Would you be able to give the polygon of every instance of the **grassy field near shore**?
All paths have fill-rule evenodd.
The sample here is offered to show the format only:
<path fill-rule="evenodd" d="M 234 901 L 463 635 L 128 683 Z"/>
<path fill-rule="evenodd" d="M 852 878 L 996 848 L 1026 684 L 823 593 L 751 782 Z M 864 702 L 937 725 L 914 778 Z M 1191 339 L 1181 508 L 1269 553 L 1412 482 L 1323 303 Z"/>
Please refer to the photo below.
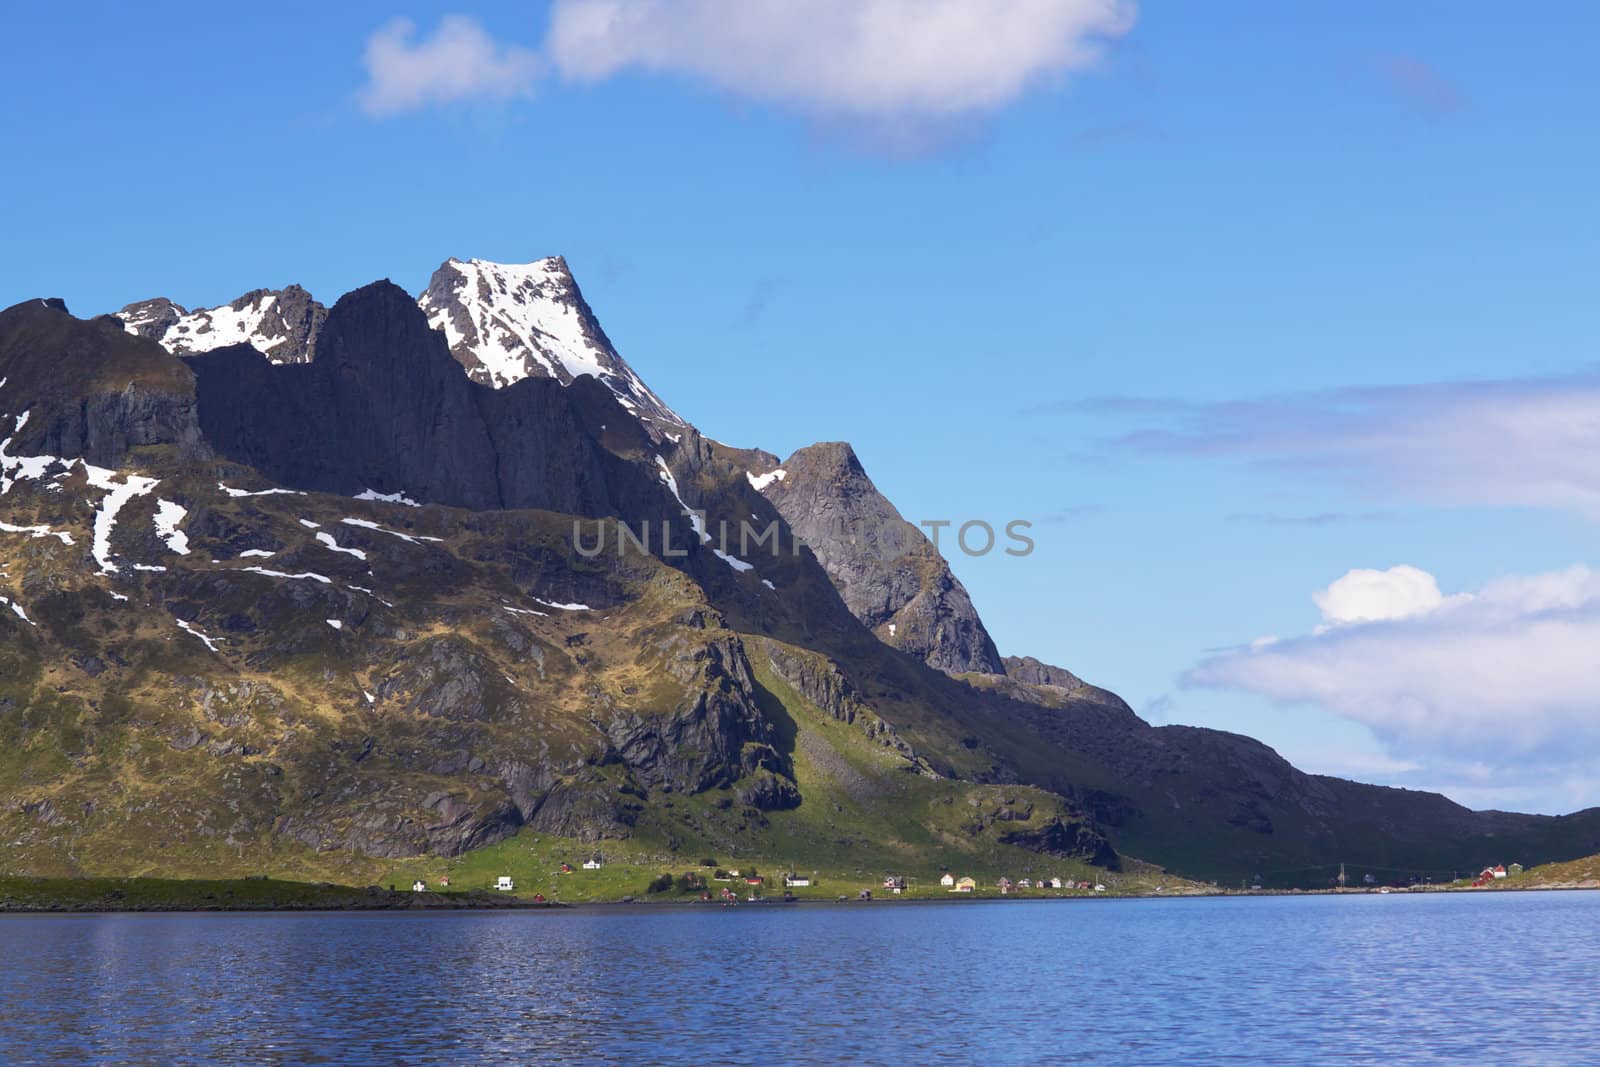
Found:
<path fill-rule="evenodd" d="M 0 876 L 0 912 L 189 911 L 228 910 L 345 910 L 446 909 L 535 906 L 526 900 L 492 896 L 486 893 L 416 893 L 261 878 L 227 879 L 91 878 L 43 878 Z"/>

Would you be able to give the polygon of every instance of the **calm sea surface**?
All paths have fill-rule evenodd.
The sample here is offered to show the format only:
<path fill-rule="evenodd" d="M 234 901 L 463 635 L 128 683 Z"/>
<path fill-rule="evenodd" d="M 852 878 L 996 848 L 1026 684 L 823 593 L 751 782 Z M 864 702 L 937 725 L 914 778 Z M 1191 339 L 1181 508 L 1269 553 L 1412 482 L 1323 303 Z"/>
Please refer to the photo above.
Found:
<path fill-rule="evenodd" d="M 886 903 L 724 909 L 599 909 L 554 913 L 183 915 L 0 917 L 0 1063 L 11 1065 L 339 1064 L 794 1063 L 1018 1063 L 1041 1060 L 1136 1065 L 1253 1062 L 1277 1065 L 1395 1063 L 1595 1064 L 1600 1061 L 1600 892 L 938 904 Z"/>

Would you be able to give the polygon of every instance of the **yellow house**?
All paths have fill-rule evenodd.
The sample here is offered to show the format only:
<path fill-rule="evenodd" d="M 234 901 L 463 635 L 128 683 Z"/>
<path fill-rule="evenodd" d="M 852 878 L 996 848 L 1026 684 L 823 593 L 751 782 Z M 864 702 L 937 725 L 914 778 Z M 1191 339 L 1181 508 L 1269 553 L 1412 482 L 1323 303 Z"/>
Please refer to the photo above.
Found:
<path fill-rule="evenodd" d="M 955 887 L 953 892 L 960 893 L 971 893 L 975 891 L 976 887 L 976 883 L 974 879 L 970 877 L 962 877 L 955 882 Z"/>

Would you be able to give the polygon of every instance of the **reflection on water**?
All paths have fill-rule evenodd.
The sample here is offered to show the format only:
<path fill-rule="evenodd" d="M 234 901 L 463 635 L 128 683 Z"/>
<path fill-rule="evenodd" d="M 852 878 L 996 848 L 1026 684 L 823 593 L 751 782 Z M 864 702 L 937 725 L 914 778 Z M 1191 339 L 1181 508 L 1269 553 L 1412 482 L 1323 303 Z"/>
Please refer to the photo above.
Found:
<path fill-rule="evenodd" d="M 1242 1059 L 1274 1064 L 1413 1063 L 1594 1064 L 1600 1023 L 1594 988 L 1600 957 L 1600 893 L 1522 894 L 929 904 L 894 903 L 725 909 L 600 909 L 560 913 L 176 915 L 0 917 L 0 1062 L 8 1065 L 345 1064 L 755 1063 L 1020 1062 L 1042 1058 L 1113 1064 L 1190 1064 Z"/>

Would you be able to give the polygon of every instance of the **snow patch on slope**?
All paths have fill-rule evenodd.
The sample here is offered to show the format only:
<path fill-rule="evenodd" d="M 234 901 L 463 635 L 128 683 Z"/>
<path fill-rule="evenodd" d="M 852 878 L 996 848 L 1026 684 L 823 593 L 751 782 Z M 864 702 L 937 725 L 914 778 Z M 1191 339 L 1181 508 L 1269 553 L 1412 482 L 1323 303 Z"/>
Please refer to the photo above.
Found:
<path fill-rule="evenodd" d="M 293 285 L 277 291 L 262 289 L 247 293 L 229 304 L 190 311 L 162 297 L 131 304 L 116 313 L 127 332 L 152 339 L 175 355 L 197 354 L 237 344 L 248 344 L 275 363 L 309 362 L 314 352 L 316 335 L 327 312 L 302 289 Z"/>
<path fill-rule="evenodd" d="M 384 533 L 414 544 L 424 542 L 443 543 L 443 538 L 417 534 L 413 535 L 387 528 L 373 521 L 348 517 L 340 520 L 343 524 Z"/>
<path fill-rule="evenodd" d="M 266 317 L 272 310 L 277 298 L 268 294 L 252 305 L 236 308 L 230 305 L 183 314 L 168 329 L 161 341 L 172 352 L 204 352 L 231 345 L 253 343 Z"/>
<path fill-rule="evenodd" d="M 706 528 L 704 514 L 689 507 L 680 494 L 675 478 L 663 457 L 658 454 L 656 461 L 660 470 L 660 479 L 667 487 L 682 509 L 702 543 L 708 545 L 713 540 Z M 737 572 L 743 573 L 753 569 L 753 564 L 732 555 L 720 547 L 713 546 L 710 551 Z"/>
<path fill-rule="evenodd" d="M 20 604 L 0 594 L 0 604 L 9 607 L 13 613 L 30 626 L 37 628 L 37 624 L 30 619 L 23 608 Z"/>
<path fill-rule="evenodd" d="M 365 551 L 339 545 L 333 535 L 326 532 L 318 532 L 315 536 L 317 540 L 331 551 L 338 553 L 350 555 L 362 561 L 366 561 L 367 555 Z"/>
<path fill-rule="evenodd" d="M 303 492 L 278 488 L 256 491 L 248 491 L 230 487 L 222 482 L 218 482 L 218 488 L 227 495 L 234 498 L 241 498 L 280 495 L 307 495 Z"/>
<path fill-rule="evenodd" d="M 775 482 L 782 482 L 786 477 L 786 469 L 778 468 L 766 474 L 757 476 L 747 471 L 746 476 L 751 486 L 759 492 L 764 492 L 767 487 Z"/>
<path fill-rule="evenodd" d="M 111 539 L 119 513 L 126 504 L 137 497 L 147 494 L 159 484 L 159 479 L 127 474 L 120 477 L 115 472 L 86 463 L 82 463 L 90 485 L 105 490 L 107 495 L 103 498 L 95 513 L 91 554 L 99 565 L 102 574 L 118 573 L 119 568 L 111 562 Z"/>
<path fill-rule="evenodd" d="M 422 505 L 400 493 L 383 494 L 371 489 L 367 489 L 353 498 L 362 501 L 380 502 L 398 504 L 414 508 L 423 506 Z"/>
<path fill-rule="evenodd" d="M 26 534 L 36 539 L 50 537 L 57 537 L 62 544 L 70 546 L 75 542 L 70 533 L 63 531 L 57 531 L 45 525 L 19 526 L 0 521 L 0 532 Z"/>
<path fill-rule="evenodd" d="M 243 571 L 271 577 L 294 580 L 311 580 L 324 584 L 333 585 L 332 580 L 322 575 L 310 572 L 291 573 L 269 569 L 257 566 L 242 567 Z"/>
<path fill-rule="evenodd" d="M 187 515 L 186 509 L 171 501 L 160 499 L 154 519 L 155 529 L 171 551 L 179 555 L 188 555 L 190 550 L 186 533 L 177 528 Z"/>
<path fill-rule="evenodd" d="M 537 597 L 529 597 L 535 602 L 553 609 L 565 611 L 585 611 L 592 610 L 589 605 L 578 603 L 567 603 L 547 601 Z"/>
<path fill-rule="evenodd" d="M 219 653 L 219 649 L 211 638 L 186 621 L 180 619 L 176 622 L 179 628 L 194 636 L 204 643 L 208 650 L 214 653 Z"/>

